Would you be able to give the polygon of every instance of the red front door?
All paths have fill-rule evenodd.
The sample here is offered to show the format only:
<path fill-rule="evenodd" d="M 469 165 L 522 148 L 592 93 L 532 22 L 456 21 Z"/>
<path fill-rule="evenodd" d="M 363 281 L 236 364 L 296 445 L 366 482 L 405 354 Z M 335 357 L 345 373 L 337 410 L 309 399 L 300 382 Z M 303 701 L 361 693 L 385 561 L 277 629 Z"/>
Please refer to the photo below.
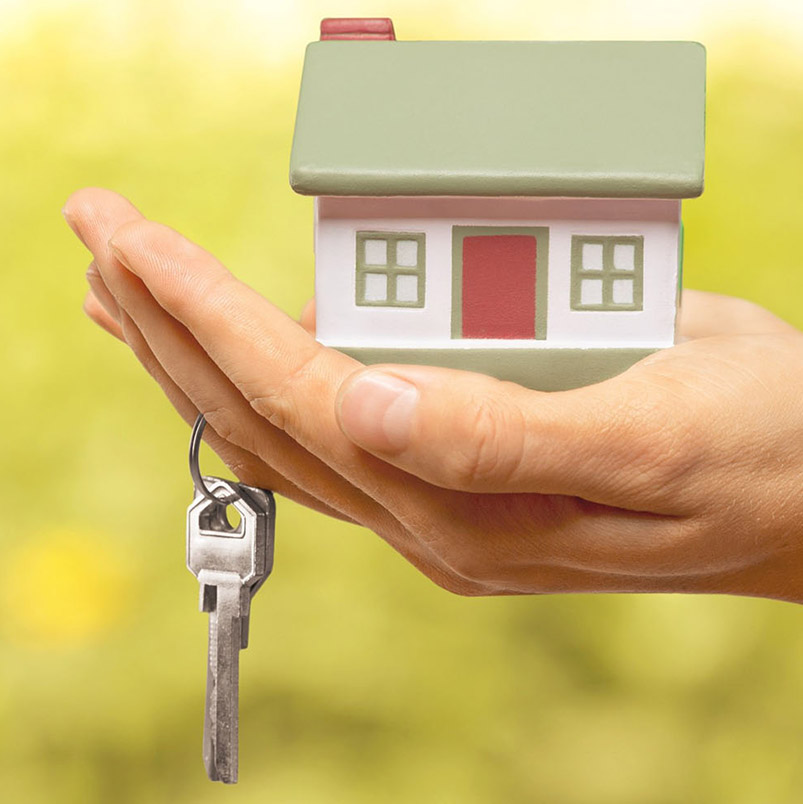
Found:
<path fill-rule="evenodd" d="M 464 236 L 463 242 L 462 287 L 462 338 L 535 339 L 536 239 L 534 235 L 500 235 Z"/>

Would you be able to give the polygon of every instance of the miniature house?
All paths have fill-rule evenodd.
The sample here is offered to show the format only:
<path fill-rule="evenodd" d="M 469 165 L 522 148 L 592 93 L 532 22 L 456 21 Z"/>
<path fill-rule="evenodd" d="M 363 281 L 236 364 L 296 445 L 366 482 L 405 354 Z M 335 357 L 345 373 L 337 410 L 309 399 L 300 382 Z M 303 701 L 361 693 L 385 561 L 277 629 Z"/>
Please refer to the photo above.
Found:
<path fill-rule="evenodd" d="M 289 176 L 295 192 L 315 196 L 317 339 L 366 363 L 419 363 L 475 370 L 544 390 L 566 389 L 612 377 L 648 354 L 674 344 L 682 258 L 681 199 L 698 196 L 703 190 L 705 93 L 705 50 L 693 42 L 602 42 L 396 41 L 390 20 L 324 20 L 321 40 L 307 47 Z"/>

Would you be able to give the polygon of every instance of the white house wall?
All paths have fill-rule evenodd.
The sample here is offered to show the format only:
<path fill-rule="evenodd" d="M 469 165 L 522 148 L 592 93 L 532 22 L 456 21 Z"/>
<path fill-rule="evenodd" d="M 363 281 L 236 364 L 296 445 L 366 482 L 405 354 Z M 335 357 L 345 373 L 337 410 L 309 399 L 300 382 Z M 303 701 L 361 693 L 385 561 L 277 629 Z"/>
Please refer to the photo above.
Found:
<path fill-rule="evenodd" d="M 316 263 L 317 339 L 330 346 L 456 347 L 481 346 L 575 347 L 666 346 L 674 343 L 680 202 L 669 200 L 550 199 L 530 198 L 325 198 L 316 199 Z M 547 311 L 547 339 L 542 341 L 452 339 L 451 332 L 452 280 L 452 226 L 540 226 L 549 228 Z M 570 309 L 571 245 L 572 235 L 642 235 L 644 239 L 643 311 L 574 311 Z M 426 239 L 426 295 L 424 308 L 362 307 L 355 304 L 356 231 L 424 232 Z M 546 270 L 539 253 L 536 271 Z"/>

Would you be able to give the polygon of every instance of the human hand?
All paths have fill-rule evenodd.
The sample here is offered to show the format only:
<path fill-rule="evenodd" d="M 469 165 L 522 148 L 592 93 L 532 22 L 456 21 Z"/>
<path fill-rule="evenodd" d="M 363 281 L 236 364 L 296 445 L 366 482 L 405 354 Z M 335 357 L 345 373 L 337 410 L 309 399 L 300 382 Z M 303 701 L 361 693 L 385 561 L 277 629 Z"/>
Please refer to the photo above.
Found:
<path fill-rule="evenodd" d="M 762 309 L 742 300 L 686 291 L 682 320 L 683 344 L 650 356 L 619 376 L 596 385 L 565 392 L 539 393 L 480 375 L 437 368 L 401 366 L 366 367 L 317 343 L 311 333 L 235 278 L 210 255 L 169 228 L 147 220 L 121 196 L 91 188 L 72 195 L 64 210 L 69 224 L 93 254 L 85 309 L 92 319 L 129 345 L 188 422 L 203 411 L 212 430 L 208 441 L 241 480 L 268 488 L 320 511 L 368 526 L 440 586 L 464 595 L 572 592 L 707 592 L 803 600 L 803 424 L 803 334 Z"/>

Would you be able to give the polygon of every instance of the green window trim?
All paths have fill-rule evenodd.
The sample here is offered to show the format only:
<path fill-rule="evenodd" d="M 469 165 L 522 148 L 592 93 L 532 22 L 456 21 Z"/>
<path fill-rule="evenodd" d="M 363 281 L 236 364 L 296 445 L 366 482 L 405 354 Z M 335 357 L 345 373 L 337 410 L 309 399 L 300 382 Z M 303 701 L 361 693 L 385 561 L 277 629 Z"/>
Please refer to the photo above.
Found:
<path fill-rule="evenodd" d="M 594 236 L 576 235 L 572 237 L 571 252 L 571 309 L 575 311 L 604 311 L 608 312 L 643 311 L 643 284 L 644 236 Z M 633 267 L 625 269 L 616 267 L 614 259 L 616 246 L 633 246 Z M 583 301 L 583 281 L 594 280 L 600 283 L 601 294 L 598 301 Z M 597 268 L 589 268 L 584 261 L 584 246 L 600 246 L 601 259 Z M 627 282 L 633 290 L 630 301 L 616 301 L 614 297 L 614 286 L 617 280 Z"/>
<path fill-rule="evenodd" d="M 356 236 L 356 265 L 355 302 L 357 306 L 405 308 L 423 308 L 425 304 L 425 233 L 374 231 L 357 231 Z M 414 241 L 417 245 L 415 265 L 399 265 L 399 243 L 403 241 Z M 415 277 L 417 284 L 416 298 L 408 300 L 399 299 L 399 278 Z M 367 241 L 379 241 L 385 244 L 384 262 L 369 262 L 366 247 Z M 369 299 L 369 285 L 372 281 L 372 277 L 385 277 L 384 299 Z"/>

